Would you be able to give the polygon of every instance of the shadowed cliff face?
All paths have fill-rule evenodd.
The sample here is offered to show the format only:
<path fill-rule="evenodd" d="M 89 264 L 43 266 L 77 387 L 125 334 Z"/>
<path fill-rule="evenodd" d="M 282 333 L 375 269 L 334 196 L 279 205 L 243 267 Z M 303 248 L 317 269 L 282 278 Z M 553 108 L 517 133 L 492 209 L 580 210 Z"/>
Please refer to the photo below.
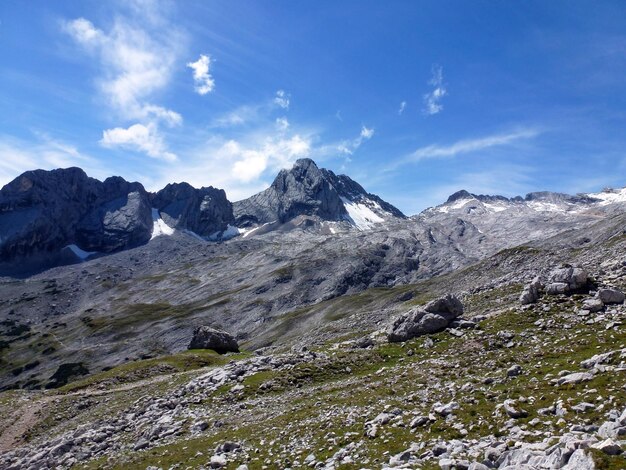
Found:
<path fill-rule="evenodd" d="M 25 258 L 50 255 L 71 244 L 80 244 L 82 249 L 106 253 L 138 245 L 150 239 L 152 224 L 148 194 L 141 184 L 128 182 L 118 177 L 109 178 L 103 182 L 90 178 L 78 167 L 49 171 L 38 170 L 25 173 L 4 187 L 0 192 L 0 260 L 5 263 Z"/>
<path fill-rule="evenodd" d="M 226 230 L 229 224 L 234 225 L 235 221 L 233 214 L 232 204 L 228 200 L 224 190 L 208 187 L 197 189 L 186 183 L 170 184 L 155 194 L 152 201 L 154 207 L 159 210 L 162 218 L 170 227 L 189 230 L 201 236 L 210 236 L 216 233 Z"/>

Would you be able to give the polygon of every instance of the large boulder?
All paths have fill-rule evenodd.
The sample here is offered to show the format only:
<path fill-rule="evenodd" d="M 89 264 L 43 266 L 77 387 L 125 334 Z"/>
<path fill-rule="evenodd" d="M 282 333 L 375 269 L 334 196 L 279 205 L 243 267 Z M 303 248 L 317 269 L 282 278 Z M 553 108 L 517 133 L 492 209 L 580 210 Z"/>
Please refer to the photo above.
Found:
<path fill-rule="evenodd" d="M 199 326 L 194 330 L 193 337 L 187 349 L 210 349 L 215 351 L 220 354 L 224 354 L 228 352 L 239 352 L 239 347 L 237 342 L 234 337 L 225 331 L 206 326 Z"/>
<path fill-rule="evenodd" d="M 387 331 L 387 337 L 390 342 L 402 342 L 418 336 L 434 333 L 444 330 L 452 321 L 463 313 L 463 304 L 453 295 L 448 294 L 444 297 L 435 300 L 422 307 L 419 307 L 399 316 L 389 327 Z"/>
<path fill-rule="evenodd" d="M 625 300 L 625 294 L 615 289 L 606 288 L 598 290 L 598 296 L 599 300 L 606 304 L 622 304 Z"/>
<path fill-rule="evenodd" d="M 546 288 L 546 292 L 551 295 L 560 294 L 566 294 L 575 292 L 585 288 L 588 283 L 588 274 L 583 268 L 567 265 L 565 265 L 552 271 L 549 276 L 549 280 Z"/>

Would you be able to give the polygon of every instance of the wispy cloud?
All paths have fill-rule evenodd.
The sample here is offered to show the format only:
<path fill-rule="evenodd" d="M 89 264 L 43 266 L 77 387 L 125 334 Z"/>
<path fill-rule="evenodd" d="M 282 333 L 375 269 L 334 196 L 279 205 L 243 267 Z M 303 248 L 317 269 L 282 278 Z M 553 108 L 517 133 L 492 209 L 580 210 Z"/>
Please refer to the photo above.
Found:
<path fill-rule="evenodd" d="M 406 101 L 402 101 L 400 104 L 398 112 L 398 115 L 402 115 L 407 105 L 407 103 Z"/>
<path fill-rule="evenodd" d="M 366 141 L 370 140 L 373 136 L 375 132 L 374 128 L 367 128 L 366 126 L 362 125 L 359 136 L 355 138 L 350 140 L 346 140 L 342 141 L 334 146 L 332 145 L 323 147 L 326 149 L 335 147 L 337 151 L 341 154 L 347 155 L 351 155 Z"/>
<path fill-rule="evenodd" d="M 283 133 L 287 131 L 290 125 L 288 119 L 285 117 L 279 117 L 281 118 L 277 118 L 275 122 L 276 128 L 279 132 Z"/>
<path fill-rule="evenodd" d="M 432 75 L 430 80 L 428 83 L 434 88 L 428 93 L 423 96 L 425 106 L 424 113 L 428 115 L 433 115 L 437 114 L 443 110 L 443 104 L 441 104 L 441 100 L 447 93 L 443 80 L 443 70 L 441 66 L 435 64 L 432 67 Z"/>
<path fill-rule="evenodd" d="M 210 127 L 215 128 L 224 128 L 240 126 L 251 122 L 256 121 L 260 118 L 263 107 L 256 105 L 242 105 L 222 115 L 217 117 L 211 122 Z"/>
<path fill-rule="evenodd" d="M 88 19 L 80 18 L 65 22 L 63 26 L 64 30 L 91 55 L 98 59 L 102 74 L 97 80 L 99 90 L 104 96 L 108 104 L 117 111 L 125 119 L 143 119 L 150 116 L 160 118 L 164 116 L 171 117 L 174 112 L 148 102 L 155 92 L 162 89 L 168 84 L 179 53 L 177 46 L 180 42 L 179 34 L 173 29 L 161 35 L 152 34 L 149 30 L 139 27 L 136 21 L 132 22 L 119 15 L 108 32 L 98 29 Z"/>
<path fill-rule="evenodd" d="M 196 62 L 191 62 L 187 63 L 187 67 L 193 69 L 193 77 L 195 85 L 194 88 L 197 93 L 201 95 L 205 95 L 213 91 L 215 86 L 215 83 L 213 78 L 209 71 L 211 62 L 211 59 L 209 55 L 202 54 Z"/>
<path fill-rule="evenodd" d="M 532 139 L 541 133 L 536 129 L 523 129 L 506 133 L 496 134 L 480 138 L 460 140 L 449 145 L 440 145 L 434 144 L 419 148 L 406 157 L 395 161 L 386 170 L 392 170 L 406 164 L 418 162 L 426 159 L 451 158 L 464 154 L 469 154 L 494 147 L 508 145 L 521 140 Z"/>
<path fill-rule="evenodd" d="M 283 90 L 278 90 L 274 99 L 274 103 L 281 108 L 285 109 L 289 109 L 290 103 L 290 95 L 286 92 Z"/>

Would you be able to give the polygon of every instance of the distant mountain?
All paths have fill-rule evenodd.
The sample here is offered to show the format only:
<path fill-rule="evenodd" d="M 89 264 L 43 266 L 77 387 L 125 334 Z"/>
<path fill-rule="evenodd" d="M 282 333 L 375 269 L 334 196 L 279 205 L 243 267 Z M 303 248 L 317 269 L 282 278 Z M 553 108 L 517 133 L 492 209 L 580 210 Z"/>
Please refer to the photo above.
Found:
<path fill-rule="evenodd" d="M 374 224 L 393 218 L 404 219 L 405 215 L 398 209 L 376 196 L 365 191 L 363 187 L 345 175 L 335 175 L 332 171 L 321 169 L 310 159 L 299 159 L 291 170 L 282 170 L 269 188 L 247 199 L 234 203 L 233 207 L 237 226 L 246 227 L 271 223 L 285 223 L 298 216 L 314 216 L 324 221 L 346 221 L 361 229 L 369 228 Z"/>
<path fill-rule="evenodd" d="M 451 195 L 445 203 L 430 210 L 445 212 L 452 210 L 465 208 L 470 211 L 477 208 L 471 205 L 478 202 L 486 211 L 499 212 L 511 208 L 519 209 L 523 207 L 530 209 L 536 212 L 564 212 L 584 210 L 597 205 L 605 205 L 617 202 L 626 202 L 626 189 L 622 190 L 606 190 L 602 192 L 593 194 L 582 194 L 572 195 L 546 191 L 529 193 L 524 197 L 519 196 L 511 198 L 498 195 L 476 195 L 465 190 L 461 190 Z"/>

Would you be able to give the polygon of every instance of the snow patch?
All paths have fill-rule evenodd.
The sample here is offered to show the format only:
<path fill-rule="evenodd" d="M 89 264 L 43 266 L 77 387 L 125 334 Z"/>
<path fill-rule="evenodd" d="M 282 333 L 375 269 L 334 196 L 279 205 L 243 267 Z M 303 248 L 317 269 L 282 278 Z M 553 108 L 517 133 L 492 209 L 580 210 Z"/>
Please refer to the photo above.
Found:
<path fill-rule="evenodd" d="M 483 203 L 484 207 L 493 212 L 500 212 L 506 210 L 507 208 L 506 206 L 499 204 L 487 203 Z"/>
<path fill-rule="evenodd" d="M 85 260 L 91 256 L 98 253 L 99 252 L 89 252 L 82 249 L 76 245 L 72 244 L 65 247 L 70 249 L 78 258 L 84 261 Z"/>
<path fill-rule="evenodd" d="M 240 235 L 244 233 L 245 231 L 229 224 L 225 230 L 221 231 L 215 232 L 206 238 L 211 241 L 226 240 L 233 238 Z"/>
<path fill-rule="evenodd" d="M 567 212 L 566 208 L 565 208 L 554 203 L 543 202 L 537 201 L 531 201 L 526 205 L 532 209 L 538 212 Z"/>
<path fill-rule="evenodd" d="M 470 202 L 475 201 L 475 198 L 465 198 L 454 202 L 454 203 L 448 206 L 452 209 L 458 209 L 463 208 L 466 204 Z"/>
<path fill-rule="evenodd" d="M 240 229 L 234 226 L 228 225 L 226 230 L 222 233 L 221 238 L 225 240 L 225 239 L 229 239 L 239 235 L 243 233 Z"/>
<path fill-rule="evenodd" d="M 245 238 L 261 228 L 275 223 L 275 221 L 272 221 L 253 228 L 238 228 L 239 232 L 242 236 L 242 238 Z"/>
<path fill-rule="evenodd" d="M 597 193 L 589 194 L 590 197 L 601 200 L 598 204 L 602 206 L 617 203 L 622 203 L 626 202 L 626 187 L 618 190 L 608 190 Z"/>
<path fill-rule="evenodd" d="M 374 224 L 384 222 L 384 219 L 371 210 L 369 207 L 364 204 L 356 203 L 347 199 L 342 197 L 341 199 L 348 213 L 348 218 L 355 226 L 361 230 L 370 229 Z"/>
<path fill-rule="evenodd" d="M 167 225 L 162 219 L 159 214 L 159 210 L 155 208 L 152 208 L 153 229 L 151 237 L 151 240 L 161 235 L 165 235 L 170 236 L 174 234 L 175 230 Z"/>

